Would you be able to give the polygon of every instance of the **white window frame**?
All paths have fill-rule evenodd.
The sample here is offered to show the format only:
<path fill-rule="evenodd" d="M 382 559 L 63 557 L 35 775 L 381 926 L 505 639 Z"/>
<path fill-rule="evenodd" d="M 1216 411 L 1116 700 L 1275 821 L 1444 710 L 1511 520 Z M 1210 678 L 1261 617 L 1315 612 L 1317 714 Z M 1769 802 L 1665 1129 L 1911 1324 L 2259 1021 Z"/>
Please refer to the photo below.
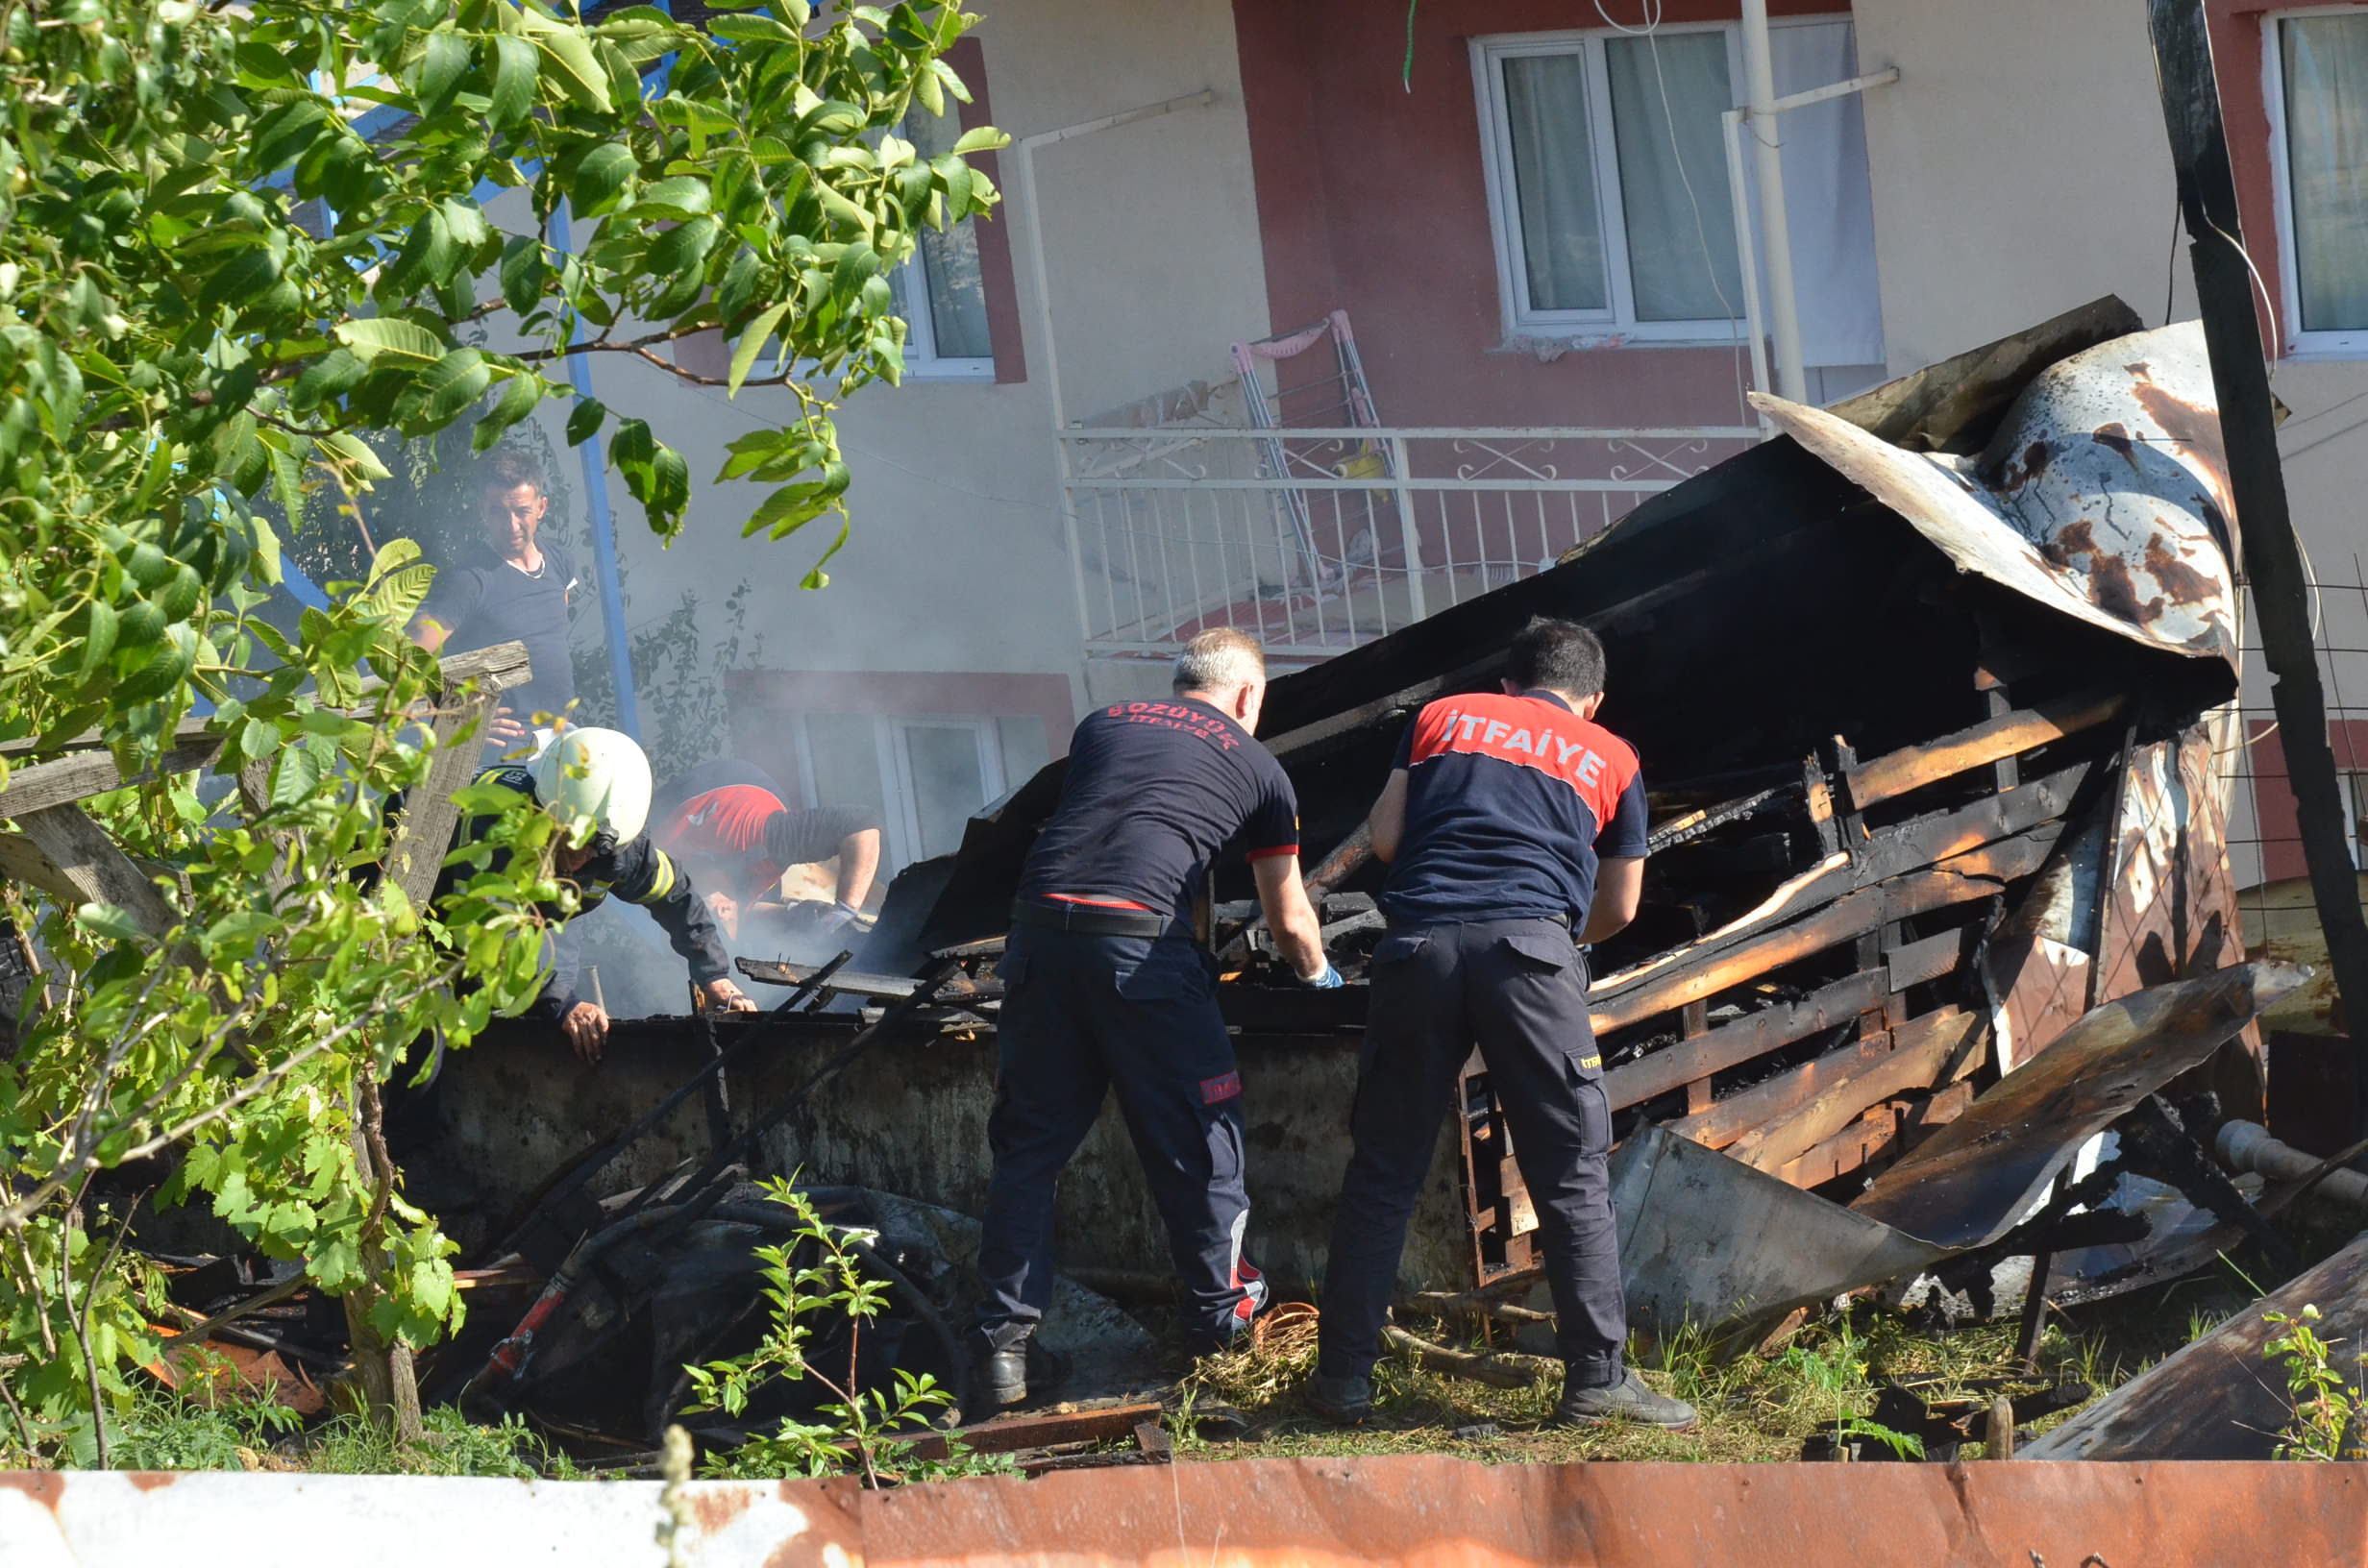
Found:
<path fill-rule="evenodd" d="M 974 735 L 983 793 L 980 804 L 972 814 L 1005 794 L 999 736 L 994 718 L 974 715 L 931 715 L 898 713 L 878 715 L 876 728 L 883 779 L 894 779 L 896 820 L 891 822 L 891 838 L 900 838 L 900 869 L 925 857 L 907 733 L 914 727 L 967 729 Z"/>
<path fill-rule="evenodd" d="M 913 255 L 890 274 L 902 306 L 908 330 L 904 352 L 904 371 L 907 378 L 952 380 L 995 380 L 997 368 L 992 354 L 984 356 L 950 356 L 938 354 L 923 237 L 926 227 L 916 233 Z M 982 307 L 987 302 L 985 280 L 981 280 Z M 974 225 L 976 217 L 960 220 Z M 950 102 L 947 107 L 950 115 L 955 107 Z M 903 137 L 903 127 L 900 124 L 899 135 Z"/>
<path fill-rule="evenodd" d="M 2283 358 L 2355 359 L 2368 357 L 2368 328 L 2306 331 L 2302 324 L 2296 228 L 2293 202 L 2281 24 L 2286 20 L 2333 15 L 2368 15 L 2368 5 L 2346 4 L 2292 8 L 2268 12 L 2261 16 L 2265 108 L 2268 117 L 2281 286 L 2280 329 L 2283 337 Z"/>
<path fill-rule="evenodd" d="M 1504 333 L 1509 339 L 1616 335 L 1642 344 L 1732 347 L 1746 330 L 1743 298 L 1738 293 L 1735 317 L 1640 322 L 1635 315 L 1623 194 L 1620 185 L 1604 45 L 1622 34 L 1609 27 L 1474 37 L 1470 46 L 1483 145 L 1483 165 L 1497 269 Z M 1526 260 L 1516 191 L 1510 116 L 1505 110 L 1501 63 L 1510 57 L 1575 54 L 1584 56 L 1597 210 L 1603 222 L 1609 305 L 1598 310 L 1535 309 L 1529 303 Z M 1726 40 L 1732 109 L 1744 101 L 1740 22 L 1662 23 L 1659 37 L 1719 32 Z M 1724 158 L 1694 185 L 1706 221 L 1732 223 L 1733 205 L 1724 188 Z M 1838 12 L 1772 20 L 1772 28 L 1856 21 L 1851 12 Z M 1755 287 L 1752 278 L 1742 277 L 1740 288 Z"/>
<path fill-rule="evenodd" d="M 993 381 L 997 373 L 994 356 L 941 356 L 937 352 L 925 258 L 917 241 L 914 255 L 893 272 L 908 330 L 904 352 L 904 373 L 907 379 Z"/>
<path fill-rule="evenodd" d="M 871 719 L 876 762 L 883 794 L 882 810 L 885 866 L 891 875 L 924 858 L 922 827 L 906 732 L 910 726 L 969 729 L 974 737 L 984 796 L 979 810 L 1009 793 L 997 715 L 894 713 L 861 715 Z M 821 795 L 813 762 L 815 744 L 803 713 L 791 718 L 801 792 L 808 804 L 820 804 Z"/>

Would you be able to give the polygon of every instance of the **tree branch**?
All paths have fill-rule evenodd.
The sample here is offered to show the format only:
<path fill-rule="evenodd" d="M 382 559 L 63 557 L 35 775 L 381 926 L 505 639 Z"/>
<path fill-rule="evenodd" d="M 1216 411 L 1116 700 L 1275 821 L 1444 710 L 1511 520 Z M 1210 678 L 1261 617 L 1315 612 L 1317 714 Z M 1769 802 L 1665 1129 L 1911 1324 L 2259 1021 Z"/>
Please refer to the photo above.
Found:
<path fill-rule="evenodd" d="M 289 1298 L 313 1283 L 308 1274 L 301 1271 L 288 1280 L 201 1321 L 162 1341 L 166 1349 L 185 1343 L 194 1344 L 204 1341 L 216 1331 L 253 1312 Z"/>

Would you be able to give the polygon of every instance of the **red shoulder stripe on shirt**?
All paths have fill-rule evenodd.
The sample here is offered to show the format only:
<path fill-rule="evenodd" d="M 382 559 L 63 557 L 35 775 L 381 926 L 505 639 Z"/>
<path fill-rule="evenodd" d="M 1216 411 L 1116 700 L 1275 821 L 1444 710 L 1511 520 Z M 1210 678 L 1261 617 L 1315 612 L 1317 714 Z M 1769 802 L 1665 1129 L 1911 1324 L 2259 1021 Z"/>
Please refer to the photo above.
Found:
<path fill-rule="evenodd" d="M 1624 792 L 1640 769 L 1633 747 L 1604 728 L 1544 699 L 1491 694 L 1473 694 L 1438 699 L 1425 707 L 1416 721 L 1409 757 L 1409 768 L 1456 754 L 1531 770 L 1568 785 L 1591 811 L 1599 826 L 1609 822 Z"/>

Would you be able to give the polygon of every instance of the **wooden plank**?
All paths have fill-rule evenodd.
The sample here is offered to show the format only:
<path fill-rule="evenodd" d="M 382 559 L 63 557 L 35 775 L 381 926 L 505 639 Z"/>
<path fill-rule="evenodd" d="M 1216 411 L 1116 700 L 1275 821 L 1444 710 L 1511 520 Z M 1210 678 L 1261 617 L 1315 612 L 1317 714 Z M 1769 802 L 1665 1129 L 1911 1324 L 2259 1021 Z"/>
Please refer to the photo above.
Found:
<path fill-rule="evenodd" d="M 1776 1172 L 1781 1179 L 1796 1187 L 1811 1188 L 1859 1169 L 1895 1141 L 1899 1132 L 1898 1120 L 1887 1106 L 1877 1106 L 1861 1119 Z"/>
<path fill-rule="evenodd" d="M 2217 406 L 2161 415 L 2174 434 L 2190 428 L 2202 438 L 2220 437 L 2245 583 L 2250 590 L 2306 865 L 2321 912 L 2336 991 L 2349 1019 L 2368 1018 L 2368 919 L 2355 897 L 2356 846 L 2330 737 L 2313 620 L 2315 586 L 2290 512 L 2278 439 L 2279 405 L 2271 389 L 2231 150 L 2217 84 L 2206 7 L 2197 0 L 2149 0 L 2149 23 L 2158 61 L 2158 79 Z M 2356 1075 L 2356 1126 L 2368 1127 L 2368 1072 Z M 2234 665 L 2236 649 L 2218 650 Z"/>
<path fill-rule="evenodd" d="M 1828 986 L 1795 1002 L 1778 1005 L 1715 1028 L 1698 1039 L 1674 1044 L 1605 1072 L 1602 1083 L 1612 1110 L 1618 1111 L 1682 1088 L 1688 1083 L 1735 1066 L 1813 1034 L 1847 1023 L 1886 993 L 1887 977 L 1877 969 Z"/>
<path fill-rule="evenodd" d="M 1767 930 L 1774 918 L 1760 910 L 1709 937 L 1597 983 L 1590 992 L 1591 1012 L 1598 1036 L 1714 993 L 1895 920 L 1992 894 L 1999 885 L 2036 872 L 2063 828 L 2061 819 L 2052 819 L 2037 827 L 1943 861 L 1936 868 L 1843 895 L 1813 915 Z M 1829 876 L 1849 874 L 1849 866 L 1829 864 L 1797 882 L 1788 897 L 1798 904 L 1821 895 Z"/>
<path fill-rule="evenodd" d="M 1876 1103 L 1962 1078 L 1976 1068 L 1983 1058 L 1986 1036 L 1978 1016 L 1949 1007 L 1911 1021 L 1893 1032 L 1894 1049 L 1843 1074 L 1786 1116 L 1747 1132 L 1727 1150 L 1730 1157 L 1763 1171 L 1778 1170 L 1838 1134 Z"/>
<path fill-rule="evenodd" d="M 1840 1045 L 1803 1065 L 1714 1102 L 1708 1110 L 1663 1124 L 1669 1130 L 1712 1149 L 1722 1149 L 1757 1127 L 1786 1115 L 1841 1076 L 1888 1054 L 1894 1041 L 1887 1030 Z"/>
<path fill-rule="evenodd" d="M 95 750 L 15 769 L 0 786 L 0 813 L 18 819 L 134 783 L 205 767 L 218 753 L 223 743 L 217 736 L 176 745 L 165 752 L 159 767 L 124 776 L 111 751 Z"/>
<path fill-rule="evenodd" d="M 1036 1414 L 1001 1417 L 959 1429 L 953 1433 L 969 1451 L 980 1454 L 1007 1454 L 1072 1443 L 1119 1441 L 1130 1437 L 1139 1424 L 1159 1421 L 1164 1409 L 1157 1402 L 1137 1402 Z M 947 1457 L 946 1434 L 932 1432 L 910 1435 L 895 1434 L 889 1440 L 909 1445 L 908 1452 L 925 1458 Z"/>
<path fill-rule="evenodd" d="M 478 679 L 510 690 L 530 679 L 530 667 L 522 642 L 510 642 L 454 655 L 439 662 L 446 690 L 465 680 Z M 61 742 L 42 745 L 36 736 L 0 741 L 0 755 L 12 758 L 38 750 L 76 751 L 104 747 L 102 732 L 92 728 Z M 175 729 L 174 745 L 193 744 L 207 739 L 212 719 L 199 716 L 182 721 Z M 383 682 L 374 675 L 362 677 L 358 688 L 366 698 L 383 688 Z M 370 712 L 349 708 L 351 717 L 369 718 Z"/>
<path fill-rule="evenodd" d="M 174 914 L 146 873 L 140 870 L 106 832 L 77 805 L 61 804 L 18 818 L 23 836 L 45 856 L 81 900 L 116 905 L 124 910 L 142 930 L 160 936 L 176 922 Z"/>
<path fill-rule="evenodd" d="M 2362 1237 L 2160 1361 L 2020 1452 L 2022 1459 L 2271 1459 L 2281 1433 L 2294 1422 L 2294 1406 L 2281 1370 L 2267 1354 L 2267 1342 L 2284 1330 L 2268 1319 L 2272 1312 L 2297 1317 L 2307 1305 L 2322 1312 L 2315 1333 L 2340 1347 L 2332 1361 L 2347 1382 L 2357 1380 L 2356 1348 L 2368 1331 L 2368 1239 Z"/>
<path fill-rule="evenodd" d="M 1866 886 L 1932 864 L 2066 816 L 2091 765 L 2086 761 L 1956 809 L 1933 813 L 1876 830 L 1862 843 L 1855 863 L 1857 885 Z"/>
<path fill-rule="evenodd" d="M 924 983 L 908 976 L 886 975 L 841 969 L 831 974 L 823 987 L 826 991 L 890 1001 L 911 995 Z M 754 982 L 783 986 L 800 986 L 820 969 L 820 966 L 742 957 L 735 961 L 741 972 Z M 937 982 L 934 990 L 942 1001 L 958 1004 L 998 999 L 1005 993 L 999 980 L 973 981 L 957 974 Z"/>
<path fill-rule="evenodd" d="M 219 754 L 224 739 L 205 733 L 210 720 L 184 721 L 158 767 L 125 776 L 116 766 L 112 753 L 105 749 L 76 749 L 75 754 L 13 770 L 0 785 L 0 814 L 15 818 L 153 778 L 204 768 Z M 467 679 L 480 679 L 483 691 L 491 695 L 523 683 L 530 670 L 523 644 L 512 642 L 457 655 L 441 666 L 448 690 Z M 96 731 L 63 743 L 65 749 L 99 746 Z M 345 710 L 350 717 L 371 719 L 375 711 L 360 707 Z M 365 693 L 383 688 L 374 677 L 363 683 Z M 18 752 L 32 749 L 32 741 L 13 744 Z"/>
<path fill-rule="evenodd" d="M 67 905 L 86 901 L 86 894 L 60 869 L 38 845 L 23 834 L 0 833 L 0 874 L 40 889 Z"/>
<path fill-rule="evenodd" d="M 414 907 L 424 909 L 432 899 L 443 861 L 459 824 L 459 810 L 452 795 L 474 777 L 483 753 L 484 725 L 499 698 L 499 690 L 483 690 L 438 710 L 432 724 L 437 747 L 425 778 L 407 799 L 385 861 L 387 881 L 407 894 Z M 465 741 L 459 736 L 473 725 L 474 730 Z"/>
<path fill-rule="evenodd" d="M 1962 957 L 1963 934 L 1958 931 L 1950 931 L 1889 949 L 1883 957 L 1893 994 L 1913 985 L 1928 983 L 1956 971 Z"/>
<path fill-rule="evenodd" d="M 1845 770 L 1842 776 L 1854 808 L 1862 811 L 1874 804 L 2032 748 L 2094 727 L 2117 716 L 2129 700 L 2125 691 L 2084 692 L 1989 720 L 1921 746 L 1906 747 Z"/>
<path fill-rule="evenodd" d="M 1690 966 L 1591 1009 L 1597 1035 L 1715 994 L 1791 963 L 1795 963 L 1900 919 L 1991 895 L 1998 888 L 1988 881 L 1934 870 L 1849 894 L 1814 913 L 1717 955 L 1713 962 Z"/>

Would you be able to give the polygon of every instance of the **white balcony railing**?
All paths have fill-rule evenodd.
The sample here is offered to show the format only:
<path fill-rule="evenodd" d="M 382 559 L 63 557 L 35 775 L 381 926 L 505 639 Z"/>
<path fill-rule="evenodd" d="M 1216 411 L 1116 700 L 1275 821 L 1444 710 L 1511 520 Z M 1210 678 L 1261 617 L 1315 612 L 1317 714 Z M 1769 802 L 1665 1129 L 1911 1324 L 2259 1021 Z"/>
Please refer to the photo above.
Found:
<path fill-rule="evenodd" d="M 1062 431 L 1069 541 L 1082 634 L 1090 652 L 1161 656 L 1206 628 L 1229 625 L 1257 634 L 1272 652 L 1321 657 L 1364 643 L 1421 617 L 1540 571 L 1642 501 L 1759 441 L 1755 426 L 1639 429 L 1369 429 L 1074 428 Z"/>

